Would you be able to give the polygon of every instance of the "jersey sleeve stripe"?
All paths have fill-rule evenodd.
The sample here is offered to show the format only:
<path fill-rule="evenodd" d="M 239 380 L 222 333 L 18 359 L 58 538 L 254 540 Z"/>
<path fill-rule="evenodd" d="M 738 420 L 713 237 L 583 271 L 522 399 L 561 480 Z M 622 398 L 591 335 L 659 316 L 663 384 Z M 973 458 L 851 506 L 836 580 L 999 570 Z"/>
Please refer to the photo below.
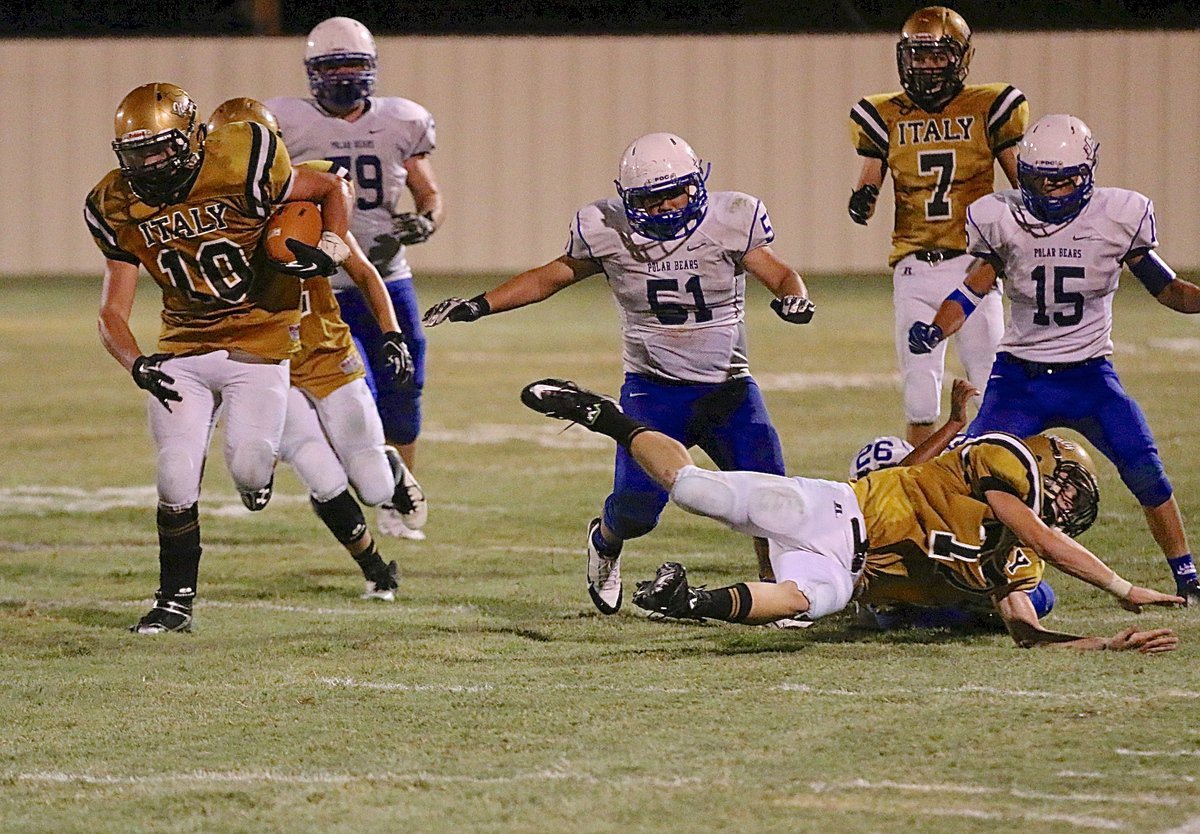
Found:
<path fill-rule="evenodd" d="M 749 252 L 754 239 L 754 226 L 758 223 L 759 213 L 762 208 L 762 200 L 757 200 L 750 227 L 747 234 L 747 243 L 743 250 L 743 255 Z M 774 239 L 773 233 L 764 241 L 763 245 L 769 245 Z"/>
<path fill-rule="evenodd" d="M 967 208 L 967 224 L 977 232 L 978 238 L 987 248 L 987 252 L 979 252 L 976 247 L 971 249 L 970 254 L 980 256 L 985 256 L 992 258 L 999 259 L 998 255 L 974 219 L 971 210 L 971 206 Z"/>
<path fill-rule="evenodd" d="M 1036 458 L 1028 447 L 1014 436 L 999 432 L 987 432 L 976 437 L 973 445 L 985 443 L 998 446 L 1007 450 L 1024 463 L 1029 481 L 1030 488 L 1026 503 L 1040 517 L 1042 502 L 1041 493 L 1042 489 L 1040 473 Z M 963 449 L 970 449 L 969 445 Z"/>
<path fill-rule="evenodd" d="M 95 208 L 90 200 L 85 202 L 84 215 L 85 221 L 92 234 L 101 240 L 108 246 L 114 248 L 119 248 L 115 231 Z"/>
<path fill-rule="evenodd" d="M 257 217 L 266 217 L 268 212 L 270 175 L 276 152 L 277 141 L 273 133 L 260 124 L 250 122 L 251 136 L 251 145 L 250 160 L 246 182 L 246 197 L 249 210 Z"/>
<path fill-rule="evenodd" d="M 864 99 L 858 102 L 851 110 L 851 119 L 862 128 L 864 133 L 877 147 L 886 158 L 889 148 L 888 130 L 886 124 L 874 106 Z"/>
<path fill-rule="evenodd" d="M 1026 101 L 1024 94 L 1015 87 L 1009 86 L 995 99 L 989 110 L 988 117 L 988 133 L 993 132 L 1007 122 L 1019 106 Z"/>
<path fill-rule="evenodd" d="M 1157 239 L 1155 233 L 1155 225 L 1154 216 L 1152 212 L 1152 204 L 1148 203 L 1146 209 L 1131 240 L 1130 245 L 1126 252 L 1119 260 L 1123 262 L 1131 256 L 1135 245 L 1139 238 L 1143 227 L 1146 223 L 1148 218 L 1150 223 L 1151 235 L 1151 241 L 1157 246 Z"/>

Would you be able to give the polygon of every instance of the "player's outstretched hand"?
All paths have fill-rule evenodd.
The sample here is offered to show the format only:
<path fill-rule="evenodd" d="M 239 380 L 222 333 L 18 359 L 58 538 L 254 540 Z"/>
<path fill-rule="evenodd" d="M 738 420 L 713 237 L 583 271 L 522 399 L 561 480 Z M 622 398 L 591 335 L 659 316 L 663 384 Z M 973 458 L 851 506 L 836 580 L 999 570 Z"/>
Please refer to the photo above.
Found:
<path fill-rule="evenodd" d="M 1177 649 L 1179 642 L 1179 638 L 1173 630 L 1168 628 L 1145 631 L 1139 631 L 1134 627 L 1130 627 L 1107 639 L 1106 648 L 1110 651 L 1127 651 L 1136 650 L 1141 653 L 1147 654 L 1168 652 Z"/>
<path fill-rule="evenodd" d="M 908 336 L 910 352 L 918 355 L 930 353 L 944 338 L 943 331 L 938 325 L 917 321 L 910 327 Z"/>
<path fill-rule="evenodd" d="M 781 319 L 789 323 L 798 324 L 806 324 L 812 320 L 815 310 L 815 305 L 808 297 L 796 295 L 786 295 L 781 298 L 773 299 L 770 303 L 771 307 Z"/>
<path fill-rule="evenodd" d="M 426 310 L 422 318 L 423 325 L 427 327 L 434 327 L 445 321 L 473 322 L 491 312 L 490 304 L 483 293 L 471 299 L 465 299 L 458 297 L 449 298 L 439 302 Z"/>
<path fill-rule="evenodd" d="M 182 402 L 182 397 L 171 385 L 175 384 L 175 379 L 163 371 L 160 366 L 168 359 L 172 358 L 172 354 L 162 353 L 147 356 L 143 355 L 136 358 L 131 369 L 131 374 L 136 385 L 156 398 L 166 409 L 170 412 L 170 402 Z"/>
<path fill-rule="evenodd" d="M 384 334 L 381 351 L 385 363 L 398 385 L 406 386 L 412 382 L 415 370 L 413 359 L 401 333 L 392 331 Z"/>
<path fill-rule="evenodd" d="M 1119 604 L 1128 611 L 1139 613 L 1143 607 L 1148 605 L 1159 606 L 1184 606 L 1186 602 L 1183 597 L 1164 593 L 1138 586 L 1132 586 L 1128 594 L 1123 598 L 1118 599 Z"/>
<path fill-rule="evenodd" d="M 967 405 L 972 398 L 979 395 L 979 391 L 967 379 L 955 378 L 952 387 L 950 414 L 949 420 L 966 423 L 966 413 Z"/>
<path fill-rule="evenodd" d="M 408 245 L 422 243 L 429 239 L 436 229 L 431 213 L 420 214 L 412 212 L 408 212 L 393 215 L 393 232 L 399 244 Z"/>

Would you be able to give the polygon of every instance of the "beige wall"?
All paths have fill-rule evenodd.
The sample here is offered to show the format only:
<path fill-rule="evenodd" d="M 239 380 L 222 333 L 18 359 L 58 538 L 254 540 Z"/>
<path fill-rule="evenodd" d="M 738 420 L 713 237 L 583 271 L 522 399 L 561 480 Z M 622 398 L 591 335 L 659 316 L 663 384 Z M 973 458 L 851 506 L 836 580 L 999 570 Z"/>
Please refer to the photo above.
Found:
<path fill-rule="evenodd" d="M 891 199 L 885 195 L 875 222 L 866 230 L 849 222 L 844 207 L 859 164 L 847 141 L 846 115 L 851 104 L 864 94 L 897 89 L 892 36 L 768 36 L 760 37 L 581 38 L 382 38 L 380 92 L 405 95 L 431 108 L 440 130 L 435 166 L 449 206 L 449 221 L 436 237 L 413 254 L 418 270 L 513 270 L 551 259 L 561 252 L 569 219 L 578 205 L 611 193 L 618 156 L 629 139 L 654 129 L 681 133 L 713 166 L 710 187 L 752 192 L 767 201 L 778 235 L 777 250 L 804 271 L 882 270 L 886 255 Z M 150 80 L 169 80 L 188 88 L 205 112 L 229 96 L 305 95 L 301 39 L 0 40 L 0 166 L 6 187 L 0 205 L 0 273 L 97 271 L 101 263 L 81 220 L 82 198 L 115 161 L 109 148 L 112 110 L 128 89 Z M 1101 142 L 1100 183 L 1137 188 L 1155 199 L 1164 256 L 1179 268 L 1200 268 L 1200 192 L 1193 170 L 1200 128 L 1200 33 L 978 34 L 972 81 L 1008 80 L 1027 92 L 1034 116 L 1068 110 L 1087 120 Z"/>

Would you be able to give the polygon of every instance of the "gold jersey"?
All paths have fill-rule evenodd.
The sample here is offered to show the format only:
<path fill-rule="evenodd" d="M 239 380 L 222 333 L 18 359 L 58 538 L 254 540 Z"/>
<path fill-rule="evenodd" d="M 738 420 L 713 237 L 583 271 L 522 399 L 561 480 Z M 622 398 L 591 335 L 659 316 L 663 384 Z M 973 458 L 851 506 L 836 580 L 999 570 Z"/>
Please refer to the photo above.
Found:
<path fill-rule="evenodd" d="M 258 245 L 272 207 L 286 197 L 291 185 L 291 162 L 285 146 L 267 128 L 249 123 L 232 123 L 216 130 L 205 141 L 202 163 L 190 190 L 179 202 L 163 206 L 147 206 L 133 192 L 119 170 L 110 171 L 87 196 L 84 218 L 96 243 L 106 258 L 144 266 L 162 290 L 163 308 L 158 351 L 179 355 L 202 353 L 220 349 L 236 349 L 271 360 L 287 359 L 298 347 L 300 292 L 298 280 L 270 268 Z"/>
<path fill-rule="evenodd" d="M 1024 95 L 1011 85 L 999 84 L 967 85 L 939 113 L 927 113 L 903 93 L 888 93 L 864 97 L 850 110 L 850 137 L 859 155 L 883 160 L 892 175 L 895 199 L 895 217 L 889 266 L 915 251 L 935 249 L 966 250 L 966 209 L 971 203 L 993 191 L 995 156 L 1020 141 L 1029 123 L 1029 108 Z"/>
<path fill-rule="evenodd" d="M 966 597 L 978 597 L 1000 589 L 1032 590 L 1040 580 L 1044 564 L 995 518 L 984 496 L 989 490 L 1013 494 L 1040 515 L 1042 504 L 1041 477 L 1034 454 L 1017 437 L 996 432 L 984 434 L 923 464 L 878 470 L 852 484 L 865 519 L 868 548 L 864 572 L 866 601 L 899 601 L 932 606 L 956 602 Z"/>
<path fill-rule="evenodd" d="M 291 361 L 291 385 L 304 390 L 318 399 L 322 399 L 344 385 L 365 375 L 363 363 L 353 342 L 349 326 L 345 324 L 340 315 L 340 309 L 328 277 L 322 276 L 308 279 L 303 283 L 300 328 L 300 350 Z M 334 173 L 349 180 L 349 172 L 343 167 L 327 160 L 313 160 L 296 165 L 323 173 Z"/>

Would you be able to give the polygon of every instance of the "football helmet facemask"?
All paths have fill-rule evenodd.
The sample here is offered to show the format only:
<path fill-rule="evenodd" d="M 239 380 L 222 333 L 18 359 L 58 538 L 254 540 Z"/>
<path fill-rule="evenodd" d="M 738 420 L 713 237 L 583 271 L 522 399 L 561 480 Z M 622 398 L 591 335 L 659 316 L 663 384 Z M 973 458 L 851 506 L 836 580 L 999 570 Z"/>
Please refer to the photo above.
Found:
<path fill-rule="evenodd" d="M 1094 170 L 1098 162 L 1099 143 L 1095 141 L 1088 126 L 1081 119 L 1065 114 L 1053 114 L 1042 117 L 1028 130 L 1018 146 L 1018 177 L 1023 204 L 1032 215 L 1043 222 L 1058 224 L 1072 221 L 1087 204 L 1094 190 Z M 1073 186 L 1068 193 L 1051 196 L 1045 191 L 1056 190 L 1067 184 Z"/>
<path fill-rule="evenodd" d="M 707 206 L 706 182 L 708 171 L 688 144 L 679 137 L 669 133 L 651 133 L 634 140 L 623 153 L 615 183 L 631 227 L 645 237 L 659 241 L 677 240 L 691 234 L 703 219 Z M 687 194 L 687 203 L 678 209 L 658 211 L 665 202 Z"/>
<path fill-rule="evenodd" d="M 256 99 L 245 97 L 238 97 L 227 100 L 217 107 L 210 116 L 207 123 L 207 131 L 211 133 L 221 127 L 234 122 L 251 122 L 261 124 L 278 136 L 280 132 L 278 121 L 268 108 Z"/>
<path fill-rule="evenodd" d="M 971 31 L 965 20 L 956 12 L 944 6 L 931 6 L 917 10 L 906 20 L 896 47 L 897 66 L 902 86 L 913 102 L 929 112 L 936 112 L 945 106 L 963 87 L 974 50 L 971 44 Z"/>
<path fill-rule="evenodd" d="M 1090 455 L 1081 445 L 1055 435 L 1036 435 L 1025 439 L 1025 443 L 1036 457 L 1043 482 L 1043 500 L 1042 517 L 1049 526 L 1056 527 L 1069 536 L 1076 537 L 1089 529 L 1098 517 L 1099 488 L 1094 465 Z"/>
<path fill-rule="evenodd" d="M 324 20 L 312 29 L 307 38 L 305 61 L 311 92 L 321 106 L 334 115 L 342 115 L 351 111 L 372 94 L 377 74 L 377 50 L 372 33 L 361 23 L 349 17 L 334 17 Z"/>
<path fill-rule="evenodd" d="M 877 470 L 896 466 L 913 450 L 913 446 L 903 439 L 895 436 L 882 436 L 874 439 L 857 452 L 850 464 L 849 475 L 851 480 L 857 480 Z"/>
<path fill-rule="evenodd" d="M 115 138 L 112 144 L 121 172 L 138 198 L 150 205 L 164 205 L 170 203 L 184 192 L 199 169 L 206 129 L 198 119 L 196 105 L 188 93 L 178 86 L 168 83 L 152 83 L 138 87 L 125 96 L 117 108 L 114 119 Z"/>

